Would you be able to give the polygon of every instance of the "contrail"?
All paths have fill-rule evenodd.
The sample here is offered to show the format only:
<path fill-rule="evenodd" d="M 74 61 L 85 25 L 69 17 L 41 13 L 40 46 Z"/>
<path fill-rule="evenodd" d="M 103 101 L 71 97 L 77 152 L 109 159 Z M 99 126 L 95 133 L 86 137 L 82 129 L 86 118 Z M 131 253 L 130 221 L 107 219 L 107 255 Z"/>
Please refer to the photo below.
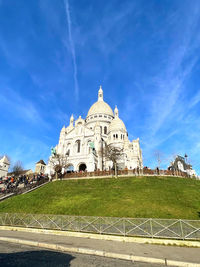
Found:
<path fill-rule="evenodd" d="M 67 17 L 68 27 L 69 41 L 71 50 L 73 65 L 74 72 L 73 77 L 74 77 L 75 93 L 76 98 L 78 101 L 79 93 L 79 87 L 77 77 L 77 69 L 76 56 L 74 44 L 71 32 L 71 19 L 70 15 L 69 0 L 64 0 L 65 4 L 66 13 Z"/>

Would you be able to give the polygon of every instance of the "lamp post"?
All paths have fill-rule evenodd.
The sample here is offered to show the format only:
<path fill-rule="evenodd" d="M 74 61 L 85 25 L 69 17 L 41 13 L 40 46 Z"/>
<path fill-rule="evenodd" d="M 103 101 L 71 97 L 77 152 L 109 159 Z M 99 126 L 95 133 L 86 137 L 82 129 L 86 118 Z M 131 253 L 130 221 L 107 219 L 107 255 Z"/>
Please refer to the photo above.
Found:
<path fill-rule="evenodd" d="M 101 138 L 102 144 L 101 148 L 102 150 L 102 172 L 103 170 L 103 166 L 104 168 L 103 163 L 103 142 L 105 142 L 103 138 Z"/>

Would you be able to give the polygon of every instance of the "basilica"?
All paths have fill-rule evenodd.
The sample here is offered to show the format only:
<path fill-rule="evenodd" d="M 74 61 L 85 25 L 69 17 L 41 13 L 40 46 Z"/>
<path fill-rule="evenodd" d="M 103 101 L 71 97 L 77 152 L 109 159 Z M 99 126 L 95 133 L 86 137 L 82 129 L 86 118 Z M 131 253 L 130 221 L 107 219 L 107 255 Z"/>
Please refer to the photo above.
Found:
<path fill-rule="evenodd" d="M 102 151 L 106 144 L 112 146 L 118 147 L 122 150 L 121 156 L 117 163 L 118 169 L 126 169 L 143 168 L 142 153 L 140 148 L 139 137 L 135 140 L 129 141 L 128 137 L 128 133 L 125 125 L 119 117 L 119 112 L 116 106 L 114 112 L 108 104 L 103 100 L 103 91 L 101 85 L 98 94 L 98 100 L 91 106 L 85 119 L 80 116 L 76 121 L 72 114 L 69 124 L 66 128 L 64 125 L 61 131 L 58 145 L 54 149 L 58 155 L 61 155 L 65 160 L 65 171 L 85 171 L 92 172 L 98 170 L 108 170 L 113 168 L 113 162 L 104 157 Z M 54 172 L 52 163 L 53 155 L 51 155 L 45 171 L 50 174 Z"/>

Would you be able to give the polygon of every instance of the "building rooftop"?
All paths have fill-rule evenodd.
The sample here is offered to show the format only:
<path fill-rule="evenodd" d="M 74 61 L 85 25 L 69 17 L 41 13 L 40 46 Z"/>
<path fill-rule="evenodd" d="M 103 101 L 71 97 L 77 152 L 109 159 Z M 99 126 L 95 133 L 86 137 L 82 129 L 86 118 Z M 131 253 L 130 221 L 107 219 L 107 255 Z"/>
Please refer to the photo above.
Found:
<path fill-rule="evenodd" d="M 40 164 L 38 163 L 45 165 L 47 164 L 41 159 L 41 160 L 36 163 L 36 164 Z"/>

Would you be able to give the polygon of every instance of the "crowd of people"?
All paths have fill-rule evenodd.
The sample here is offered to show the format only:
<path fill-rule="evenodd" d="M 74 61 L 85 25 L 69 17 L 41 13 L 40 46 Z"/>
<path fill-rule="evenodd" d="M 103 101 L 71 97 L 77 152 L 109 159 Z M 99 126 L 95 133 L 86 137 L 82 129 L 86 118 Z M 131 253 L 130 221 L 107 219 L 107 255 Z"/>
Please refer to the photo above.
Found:
<path fill-rule="evenodd" d="M 45 175 L 41 173 L 39 174 L 35 174 L 31 176 L 27 175 L 24 174 L 24 175 L 15 176 L 13 175 L 9 177 L 0 177 L 0 181 L 1 187 L 0 193 L 5 193 L 3 194 L 9 193 L 13 193 L 19 191 L 20 189 L 23 190 L 23 188 L 31 188 L 32 186 L 36 186 L 44 182 L 49 180 L 49 179 L 48 175 Z"/>

